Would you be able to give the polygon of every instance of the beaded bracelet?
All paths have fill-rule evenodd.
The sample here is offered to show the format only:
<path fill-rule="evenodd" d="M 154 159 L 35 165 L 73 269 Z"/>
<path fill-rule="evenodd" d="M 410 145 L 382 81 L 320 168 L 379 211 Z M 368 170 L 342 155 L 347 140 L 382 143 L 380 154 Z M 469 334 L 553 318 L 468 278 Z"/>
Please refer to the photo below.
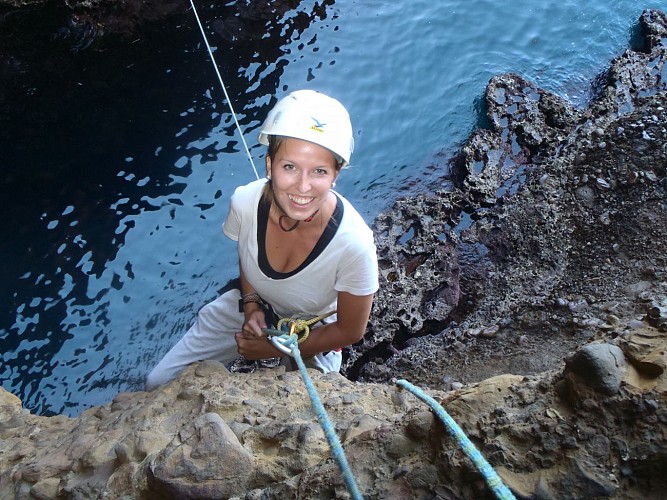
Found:
<path fill-rule="evenodd" d="M 250 292 L 242 297 L 242 300 L 244 304 L 246 303 L 255 302 L 259 303 L 263 301 L 257 292 Z"/>
<path fill-rule="evenodd" d="M 239 301 L 239 312 L 244 312 L 243 306 L 250 303 L 256 303 L 260 305 L 264 304 L 264 302 L 257 292 L 251 292 L 242 296 L 242 297 Z"/>

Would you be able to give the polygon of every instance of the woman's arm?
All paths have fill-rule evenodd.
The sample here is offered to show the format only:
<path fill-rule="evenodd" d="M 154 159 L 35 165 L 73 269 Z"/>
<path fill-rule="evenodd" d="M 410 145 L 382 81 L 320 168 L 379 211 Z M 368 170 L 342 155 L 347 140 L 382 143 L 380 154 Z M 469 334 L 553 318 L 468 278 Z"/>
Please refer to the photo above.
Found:
<path fill-rule="evenodd" d="M 242 330 L 244 332 L 255 337 L 263 337 L 266 335 L 262 332 L 262 328 L 266 328 L 265 315 L 258 302 L 248 302 L 242 304 L 242 307 L 244 315 L 244 322 Z M 239 264 L 242 302 L 244 297 L 247 297 L 255 291 L 245 277 L 242 267 Z"/>
<path fill-rule="evenodd" d="M 345 347 L 354 344 L 363 338 L 371 312 L 374 294 L 358 296 L 345 292 L 339 292 L 337 302 L 337 321 L 312 330 L 309 337 L 299 345 L 300 352 L 305 356 L 312 355 Z"/>
<path fill-rule="evenodd" d="M 337 303 L 337 321 L 318 328 L 313 328 L 309 336 L 304 342 L 299 344 L 299 350 L 304 357 L 345 347 L 355 343 L 363 338 L 371 311 L 374 295 L 357 296 L 346 292 L 339 292 Z M 239 352 L 247 359 L 253 360 L 277 357 L 283 355 L 265 338 L 260 338 L 244 331 L 236 336 Z"/>

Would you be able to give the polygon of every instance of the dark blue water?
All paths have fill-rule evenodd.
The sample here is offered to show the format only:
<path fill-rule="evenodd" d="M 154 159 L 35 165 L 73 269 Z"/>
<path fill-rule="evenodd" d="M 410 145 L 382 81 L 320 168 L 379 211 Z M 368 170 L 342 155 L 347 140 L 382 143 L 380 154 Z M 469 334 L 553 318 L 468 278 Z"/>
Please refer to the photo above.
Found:
<path fill-rule="evenodd" d="M 118 392 L 141 388 L 145 374 L 188 327 L 198 309 L 237 273 L 235 247 L 220 231 L 234 188 L 255 178 L 192 15 L 175 16 L 127 37 L 96 37 L 87 29 L 66 29 L 66 14 L 55 8 L 50 12 L 27 10 L 9 14 L 0 10 L 0 149 L 2 229 L 1 240 L 0 381 L 34 412 L 77 414 L 85 408 L 108 401 Z M 263 150 L 256 142 L 257 129 L 278 94 L 301 88 L 315 88 L 339 98 L 349 108 L 358 140 L 351 168 L 343 173 L 336 187 L 356 205 L 369 221 L 407 191 L 425 189 L 443 173 L 446 157 L 482 120 L 480 104 L 486 82 L 496 73 L 515 71 L 581 106 L 590 98 L 590 81 L 630 44 L 642 7 L 631 1 L 556 2 L 541 6 L 522 0 L 506 5 L 496 2 L 409 2 L 377 1 L 273 2 L 273 10 L 251 9 L 243 1 L 199 8 L 223 78 L 257 166 L 263 174 Z"/>

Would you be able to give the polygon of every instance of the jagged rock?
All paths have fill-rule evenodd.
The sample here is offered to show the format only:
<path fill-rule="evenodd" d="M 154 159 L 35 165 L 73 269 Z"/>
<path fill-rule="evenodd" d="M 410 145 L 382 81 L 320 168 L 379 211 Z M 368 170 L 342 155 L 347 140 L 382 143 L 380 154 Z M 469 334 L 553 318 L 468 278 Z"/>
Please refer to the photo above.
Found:
<path fill-rule="evenodd" d="M 247 373 L 229 373 L 221 364 L 203 363 L 188 368 L 176 380 L 150 393 L 121 394 L 110 404 L 88 410 L 75 419 L 26 415 L 15 398 L 0 390 L 0 498 L 71 497 L 250 498 L 305 497 L 326 499 L 348 495 L 337 464 L 332 458 L 299 372 L 285 372 L 283 367 Z M 667 390 L 656 392 L 656 387 L 664 387 L 667 375 L 661 374 L 653 386 L 643 388 L 632 384 L 635 373 L 628 369 L 619 390 L 611 397 L 591 391 L 574 400 L 555 388 L 568 378 L 566 373 L 547 372 L 538 376 L 502 375 L 450 392 L 423 389 L 444 407 L 518 496 L 563 498 L 596 495 L 616 496 L 620 484 L 635 491 L 659 491 L 661 482 L 654 477 L 654 468 L 667 464 L 667 444 L 655 423 L 667 423 Z M 340 439 L 355 477 L 365 496 L 413 498 L 421 496 L 489 497 L 489 491 L 483 480 L 440 422 L 416 396 L 396 386 L 349 382 L 340 375 L 309 372 Z M 23 416 L 21 426 L 8 426 L 16 414 Z M 655 349 L 667 349 L 667 338 L 655 342 Z M 151 432 L 150 445 L 138 444 Z"/>
<path fill-rule="evenodd" d="M 30 489 L 30 494 L 34 497 L 40 500 L 48 500 L 57 498 L 60 481 L 60 478 L 52 477 L 39 481 L 33 485 Z"/>
<path fill-rule="evenodd" d="M 599 91 L 589 109 L 579 110 L 515 74 L 493 77 L 485 95 L 490 130 L 475 132 L 449 164 L 456 188 L 405 199 L 377 219 L 388 236 L 377 239 L 386 281 L 378 294 L 374 317 L 364 342 L 354 348 L 345 367 L 347 375 L 365 381 L 386 382 L 408 371 L 420 383 L 439 388 L 445 379 L 472 382 L 504 372 L 533 373 L 548 369 L 581 345 L 600 335 L 599 329 L 613 306 L 634 319 L 643 308 L 648 289 L 664 296 L 664 271 L 647 280 L 646 267 L 667 268 L 660 242 L 667 241 L 666 166 L 667 81 L 659 75 L 664 74 L 667 48 L 661 37 L 667 23 L 663 12 L 646 10 L 639 21 L 647 41 L 641 51 L 627 50 L 598 81 Z M 428 266 L 419 266 L 422 290 L 416 292 L 413 278 L 402 279 L 403 257 L 411 251 L 411 240 L 402 244 L 400 236 L 417 221 L 417 210 L 405 209 L 415 204 L 422 220 L 439 222 L 439 232 L 414 234 L 419 242 L 442 234 L 448 247 L 445 254 L 434 244 L 434 251 L 421 254 L 421 261 L 451 257 L 451 263 L 442 263 L 434 273 L 447 277 L 446 286 L 456 283 L 456 301 L 452 301 L 446 318 L 430 315 L 428 323 L 416 320 L 414 329 L 387 313 L 408 304 L 411 311 L 420 311 L 435 284 Z M 645 288 L 629 297 L 626 289 L 642 281 Z M 493 336 L 473 335 L 493 325 L 499 326 Z M 633 107 L 627 107 L 623 96 L 627 92 Z M 398 227 L 387 233 L 388 220 Z M 609 80 L 609 74 L 629 77 Z M 612 334 L 617 328 L 603 327 Z"/>
<path fill-rule="evenodd" d="M 663 348 L 667 339 L 667 333 L 658 331 L 650 328 L 642 328 L 634 331 L 629 337 L 621 339 L 619 343 L 625 355 L 636 369 L 640 372 L 644 381 L 636 384 L 640 387 L 653 384 L 664 373 L 667 366 L 667 352 Z"/>

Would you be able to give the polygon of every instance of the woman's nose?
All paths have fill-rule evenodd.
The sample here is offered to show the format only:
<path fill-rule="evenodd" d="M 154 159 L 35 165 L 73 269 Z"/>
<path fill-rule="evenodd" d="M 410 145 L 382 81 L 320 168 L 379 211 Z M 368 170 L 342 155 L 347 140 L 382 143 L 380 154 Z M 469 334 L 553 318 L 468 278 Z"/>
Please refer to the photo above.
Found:
<path fill-rule="evenodd" d="M 299 186 L 300 192 L 304 193 L 309 191 L 311 187 L 310 179 L 308 175 L 304 173 L 300 176 L 299 181 Z"/>

